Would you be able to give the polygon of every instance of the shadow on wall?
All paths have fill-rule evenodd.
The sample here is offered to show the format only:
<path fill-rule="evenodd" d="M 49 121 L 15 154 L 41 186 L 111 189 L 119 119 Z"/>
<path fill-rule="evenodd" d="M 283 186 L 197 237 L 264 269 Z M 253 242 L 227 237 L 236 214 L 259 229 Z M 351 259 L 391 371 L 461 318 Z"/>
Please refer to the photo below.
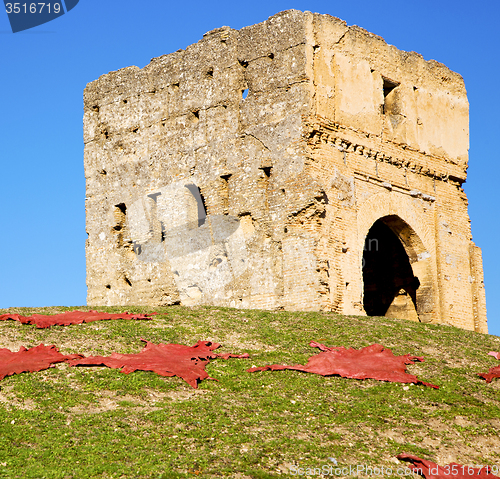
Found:
<path fill-rule="evenodd" d="M 203 198 L 198 187 L 194 183 L 176 182 L 138 199 L 127 210 L 127 228 L 137 259 L 146 263 L 160 263 L 168 260 L 183 304 L 188 305 L 198 302 L 203 294 L 222 299 L 230 294 L 225 287 L 247 270 L 247 256 L 245 236 L 240 225 L 240 218 L 228 215 L 211 215 L 207 216 Z"/>

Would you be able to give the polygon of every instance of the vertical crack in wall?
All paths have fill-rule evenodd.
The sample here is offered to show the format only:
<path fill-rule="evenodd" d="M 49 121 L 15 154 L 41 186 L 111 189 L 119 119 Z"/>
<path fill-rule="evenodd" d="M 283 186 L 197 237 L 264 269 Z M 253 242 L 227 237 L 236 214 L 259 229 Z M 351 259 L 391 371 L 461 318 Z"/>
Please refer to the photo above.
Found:
<path fill-rule="evenodd" d="M 164 240 L 164 234 L 165 228 L 162 222 L 158 218 L 158 198 L 161 194 L 161 192 L 149 194 L 148 193 L 147 197 L 153 200 L 152 206 L 150 212 L 150 230 L 152 242 L 159 243 Z"/>
<path fill-rule="evenodd" d="M 269 205 L 270 185 L 270 181 L 272 169 L 272 166 L 262 166 L 258 169 L 262 170 L 263 174 L 261 177 L 261 182 L 264 193 L 265 214 L 268 215 L 269 211 Z"/>
<path fill-rule="evenodd" d="M 192 194 L 196 201 L 197 206 L 198 226 L 202 226 L 205 222 L 207 216 L 207 212 L 205 200 L 200 188 L 193 184 L 188 184 L 184 186 L 190 191 L 191 195 Z"/>
<path fill-rule="evenodd" d="M 116 205 L 115 204 L 114 215 L 115 224 L 112 229 L 112 233 L 116 236 L 116 243 L 118 248 L 122 248 L 124 245 L 124 233 L 126 222 L 126 205 L 123 203 L 121 203 Z"/>
<path fill-rule="evenodd" d="M 127 239 L 126 231 L 127 209 L 125 203 L 120 203 L 114 206 L 114 219 L 115 223 L 112 229 L 112 233 L 116 236 L 116 244 L 120 259 L 120 267 L 121 273 L 118 274 L 120 278 L 119 283 L 120 286 L 132 287 L 132 283 L 128 277 L 126 271 L 129 267 L 129 259 L 126 254 L 134 247 L 131 240 Z M 106 288 L 111 290 L 111 285 L 107 283 Z"/>
<path fill-rule="evenodd" d="M 229 214 L 229 206 L 230 202 L 229 193 L 229 181 L 232 175 L 233 174 L 226 174 L 220 176 L 223 182 L 222 189 L 221 187 L 220 193 L 222 201 L 222 206 L 224 216 Z"/>

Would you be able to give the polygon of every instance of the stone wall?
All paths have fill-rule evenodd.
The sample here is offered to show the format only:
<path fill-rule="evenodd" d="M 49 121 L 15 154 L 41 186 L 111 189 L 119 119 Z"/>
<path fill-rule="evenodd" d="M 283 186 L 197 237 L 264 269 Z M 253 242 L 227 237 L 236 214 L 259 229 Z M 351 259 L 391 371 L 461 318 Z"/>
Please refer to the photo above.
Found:
<path fill-rule="evenodd" d="M 89 84 L 84 93 L 85 172 L 87 183 L 87 266 L 88 304 L 95 305 L 136 304 L 210 304 L 235 307 L 300 310 L 333 310 L 348 314 L 364 314 L 369 291 L 385 288 L 384 296 L 394 297 L 385 314 L 430 322 L 442 322 L 486 332 L 486 314 L 480 250 L 472 244 L 466 197 L 461 187 L 466 178 L 468 151 L 468 104 L 462 78 L 441 64 L 387 45 L 382 38 L 330 16 L 290 10 L 273 16 L 265 22 L 236 31 L 225 27 L 206 33 L 201 41 L 182 50 L 152 60 L 145 68 L 130 67 L 110 73 Z M 394 234 L 403 247 L 397 258 L 387 251 L 387 269 L 379 254 L 366 252 L 367 242 L 389 241 Z M 377 267 L 381 277 L 401 267 L 407 276 L 393 275 L 390 288 L 377 283 Z"/>

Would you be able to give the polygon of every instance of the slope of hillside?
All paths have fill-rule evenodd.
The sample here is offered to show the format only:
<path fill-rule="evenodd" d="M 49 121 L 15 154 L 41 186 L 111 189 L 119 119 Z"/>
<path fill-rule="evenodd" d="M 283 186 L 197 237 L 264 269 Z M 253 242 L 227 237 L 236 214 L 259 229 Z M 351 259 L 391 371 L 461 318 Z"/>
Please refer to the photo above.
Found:
<path fill-rule="evenodd" d="M 271 312 L 213 308 L 174 307 L 154 309 L 160 314 L 150 321 L 106 321 L 41 330 L 15 321 L 0 321 L 0 347 L 16 351 L 21 347 L 56 344 L 63 354 L 102 355 L 139 352 L 143 346 L 140 337 L 153 342 L 193 344 L 202 339 L 221 343 L 220 352 L 251 354 L 249 359 L 212 360 L 205 370 L 218 381 L 204 380 L 196 390 L 178 377 L 161 377 L 151 372 L 136 372 L 126 375 L 117 370 L 99 367 L 75 368 L 62 363 L 46 371 L 8 376 L 0 382 L 0 477 L 40 478 L 225 477 L 246 478 L 297 477 L 297 467 L 318 468 L 349 465 L 392 468 L 395 478 L 398 467 L 406 468 L 395 456 L 404 451 L 441 464 L 488 465 L 500 467 L 500 378 L 488 384 L 476 375 L 500 363 L 486 353 L 500 350 L 500 338 L 449 327 L 382 318 L 346 317 L 330 313 Z M 394 354 L 423 356 L 426 361 L 408 366 L 407 371 L 423 381 L 439 385 L 439 390 L 424 386 L 320 376 L 292 371 L 246 373 L 247 368 L 272 364 L 303 364 L 318 351 L 308 345 L 312 339 L 328 346 L 363 347 L 377 342 L 393 350 Z M 0 314 L 17 312 L 23 314 L 60 312 L 74 308 L 0 309 Z M 152 308 L 99 308 L 106 311 L 153 312 Z M 348 477 L 364 477 L 366 469 Z"/>

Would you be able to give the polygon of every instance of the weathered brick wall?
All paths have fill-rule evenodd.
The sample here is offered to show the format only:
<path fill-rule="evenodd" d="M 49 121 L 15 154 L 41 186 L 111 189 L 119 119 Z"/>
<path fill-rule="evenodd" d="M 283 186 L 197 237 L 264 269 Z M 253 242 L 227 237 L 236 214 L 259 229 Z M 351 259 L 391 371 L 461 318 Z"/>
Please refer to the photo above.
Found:
<path fill-rule="evenodd" d="M 403 289 L 386 313 L 486 331 L 486 314 L 480 250 L 472 245 L 466 198 L 460 186 L 466 179 L 468 139 L 468 105 L 462 77 L 434 61 L 427 62 L 418 54 L 399 51 L 374 35 L 330 16 L 292 11 L 279 13 L 265 22 L 236 31 L 226 27 L 207 33 L 202 40 L 184 50 L 157 58 L 144 68 L 131 67 L 104 75 L 85 89 L 84 141 L 87 188 L 87 276 L 89 304 L 214 304 L 239 307 L 308 310 L 328 309 L 350 314 L 364 314 L 363 247 L 374 223 L 380 219 L 401 241 L 419 286 L 412 301 Z"/>

